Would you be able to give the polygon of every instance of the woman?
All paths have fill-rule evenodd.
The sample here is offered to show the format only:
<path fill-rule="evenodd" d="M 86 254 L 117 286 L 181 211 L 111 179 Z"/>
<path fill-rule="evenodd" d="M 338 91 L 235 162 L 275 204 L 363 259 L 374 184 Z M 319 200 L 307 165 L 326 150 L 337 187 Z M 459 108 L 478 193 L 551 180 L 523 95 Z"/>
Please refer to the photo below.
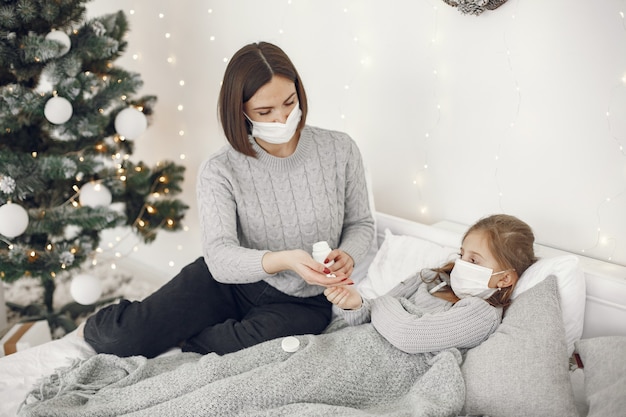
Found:
<path fill-rule="evenodd" d="M 218 103 L 221 124 L 229 144 L 206 160 L 199 169 L 197 192 L 202 231 L 203 256 L 184 268 L 177 276 L 142 302 L 122 301 L 99 312 L 86 321 L 84 338 L 98 352 L 123 356 L 140 355 L 152 357 L 180 345 L 184 351 L 225 354 L 277 337 L 322 332 L 331 319 L 331 306 L 322 293 L 325 287 L 353 283 L 350 277 L 355 264 L 364 257 L 374 237 L 374 222 L 369 207 L 364 171 L 359 149 L 347 134 L 306 126 L 307 98 L 300 76 L 286 54 L 275 45 L 261 42 L 246 45 L 233 56 L 226 69 Z M 327 257 L 335 262 L 328 266 L 313 260 L 310 254 L 313 243 L 326 239 L 334 249 Z"/>
<path fill-rule="evenodd" d="M 453 347 L 460 348 L 471 348 L 477 346 L 496 330 L 502 318 L 503 308 L 508 304 L 515 285 L 522 274 L 536 260 L 533 247 L 534 237 L 530 226 L 513 216 L 500 214 L 483 218 L 467 230 L 462 241 L 459 259 L 440 268 L 423 271 L 401 283 L 384 296 L 373 300 L 363 299 L 356 288 L 347 286 L 330 287 L 324 291 L 329 301 L 341 308 L 340 313 L 351 326 L 371 321 L 376 330 L 394 346 L 407 353 L 433 352 Z"/>

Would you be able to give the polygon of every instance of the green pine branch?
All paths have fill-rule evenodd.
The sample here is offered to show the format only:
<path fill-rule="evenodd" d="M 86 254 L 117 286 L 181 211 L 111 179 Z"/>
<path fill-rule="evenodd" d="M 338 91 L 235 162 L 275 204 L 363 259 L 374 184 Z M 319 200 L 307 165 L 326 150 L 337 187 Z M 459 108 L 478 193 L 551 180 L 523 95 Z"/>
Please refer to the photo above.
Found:
<path fill-rule="evenodd" d="M 129 29 L 128 21 L 123 11 L 85 20 L 85 0 L 2 0 L 0 7 L 0 207 L 10 201 L 27 210 L 29 221 L 26 230 L 18 236 L 0 236 L 0 280 L 11 282 L 25 276 L 40 277 L 44 292 L 45 316 L 54 317 L 58 325 L 66 326 L 67 312 L 51 312 L 56 275 L 81 267 L 87 260 L 97 257 L 101 231 L 126 226 L 146 243 L 152 242 L 159 231 L 179 231 L 188 205 L 175 197 L 181 190 L 185 168 L 168 160 L 153 167 L 130 161 L 135 142 L 116 133 L 115 120 L 118 113 L 129 106 L 141 109 L 150 122 L 156 102 L 154 95 L 136 96 L 143 85 L 140 75 L 118 67 L 113 62 L 127 50 L 125 36 Z M 99 182 L 111 192 L 112 206 L 95 208 L 81 205 L 80 189 L 89 182 Z M 68 100 L 72 107 L 71 118 L 62 124 L 55 124 L 47 120 L 45 109 L 48 101 L 55 96 Z M 68 35 L 71 45 L 65 55 L 63 43 L 45 38 L 52 30 L 59 30 Z M 35 311 L 28 305 L 24 311 Z"/>

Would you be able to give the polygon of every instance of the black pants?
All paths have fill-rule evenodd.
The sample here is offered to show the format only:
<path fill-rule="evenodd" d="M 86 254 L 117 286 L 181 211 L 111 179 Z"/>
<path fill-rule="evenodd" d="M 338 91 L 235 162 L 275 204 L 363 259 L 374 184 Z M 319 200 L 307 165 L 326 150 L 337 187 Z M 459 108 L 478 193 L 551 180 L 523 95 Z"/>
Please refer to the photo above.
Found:
<path fill-rule="evenodd" d="M 214 352 L 220 355 L 242 349 L 274 338 L 300 334 L 317 334 L 323 331 L 331 320 L 331 305 L 323 295 L 307 298 L 302 298 L 286 295 L 263 281 L 250 284 L 223 284 L 213 278 L 202 257 L 188 265 L 174 278 L 141 302 L 124 300 L 101 310 L 87 320 L 84 330 L 85 340 L 99 353 L 108 353 L 120 356 L 142 355 L 148 357 L 154 357 L 173 347 L 181 346 L 183 350 L 204 354 Z"/>

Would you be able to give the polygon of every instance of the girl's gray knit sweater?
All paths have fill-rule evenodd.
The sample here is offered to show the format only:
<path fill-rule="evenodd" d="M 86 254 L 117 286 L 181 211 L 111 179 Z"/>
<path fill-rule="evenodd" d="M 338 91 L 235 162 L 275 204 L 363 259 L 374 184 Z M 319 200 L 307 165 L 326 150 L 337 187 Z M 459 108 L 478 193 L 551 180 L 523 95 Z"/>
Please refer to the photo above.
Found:
<path fill-rule="evenodd" d="M 266 252 L 299 249 L 311 252 L 313 243 L 326 239 L 332 248 L 340 248 L 351 256 L 356 264 L 364 258 L 374 237 L 374 222 L 370 208 L 363 165 L 360 153 L 354 141 L 344 133 L 307 126 L 302 130 L 296 150 L 291 156 L 283 158 L 275 157 L 266 152 L 250 137 L 251 142 L 257 154 L 257 158 L 245 156 L 227 145 L 203 163 L 198 174 L 197 194 L 203 238 L 203 255 L 209 269 L 216 280 L 226 283 L 250 283 L 264 280 L 277 289 L 287 294 L 302 297 L 317 295 L 323 292 L 323 287 L 309 285 L 293 271 L 285 271 L 272 275 L 263 271 L 262 258 Z"/>
<path fill-rule="evenodd" d="M 364 299 L 361 308 L 354 310 L 339 310 L 341 316 L 351 325 L 356 325 L 371 321 L 376 330 L 392 344 L 401 350 L 408 353 L 436 352 L 450 348 L 468 349 L 478 345 L 489 337 L 498 327 L 502 318 L 502 308 L 496 308 L 477 296 L 464 298 L 454 304 L 430 294 L 429 290 L 439 282 L 427 283 L 422 280 L 422 274 L 418 273 L 399 284 L 384 296 L 373 299 Z M 433 270 L 423 270 L 423 274 L 428 278 L 433 278 Z"/>

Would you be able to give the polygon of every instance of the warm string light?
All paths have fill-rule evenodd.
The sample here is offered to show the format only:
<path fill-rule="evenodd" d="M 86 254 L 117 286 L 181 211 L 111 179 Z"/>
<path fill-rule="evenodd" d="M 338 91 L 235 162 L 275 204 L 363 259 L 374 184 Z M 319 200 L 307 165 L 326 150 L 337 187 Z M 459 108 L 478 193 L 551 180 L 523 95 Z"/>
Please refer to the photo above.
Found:
<path fill-rule="evenodd" d="M 345 100 L 339 100 L 339 119 L 346 125 L 350 120 L 347 109 L 344 109 L 344 104 L 348 98 L 353 96 L 352 88 L 358 78 L 372 63 L 371 54 L 360 40 L 360 37 L 356 34 L 354 34 L 344 40 L 351 45 L 350 49 L 358 51 L 360 57 L 357 65 L 346 67 L 343 69 L 351 69 L 352 71 L 344 74 L 344 81 L 341 87 L 345 98 Z M 348 8 L 344 7 L 339 9 L 342 14 L 346 16 L 346 23 L 350 12 Z"/>
<path fill-rule="evenodd" d="M 184 139 L 189 133 L 186 125 L 184 121 L 186 107 L 184 101 L 189 95 L 185 90 L 191 86 L 183 76 L 175 75 L 170 80 L 176 80 L 178 93 L 179 97 L 176 106 L 176 113 L 179 119 L 178 123 L 169 123 L 168 128 L 173 130 L 172 134 L 176 134 L 179 138 Z M 166 56 L 162 59 L 157 60 L 157 62 L 162 62 L 169 67 L 170 71 L 176 73 L 184 71 L 184 67 L 179 67 L 179 61 L 177 51 L 172 49 L 165 48 L 163 52 Z M 161 11 L 157 17 L 164 26 L 171 28 L 164 35 L 167 40 L 175 39 L 176 35 L 171 29 L 178 27 L 168 21 L 169 15 Z M 137 223 L 137 227 L 147 227 L 146 220 L 141 218 L 146 211 L 150 215 L 152 210 L 157 210 L 152 206 L 145 206 L 140 213 Z M 166 226 L 172 229 L 176 225 L 173 219 L 166 218 L 158 227 Z M 151 192 L 154 198 L 158 198 L 159 194 L 155 192 L 158 184 L 154 183 Z M 209 19 L 213 19 L 213 9 L 207 9 L 207 15 Z M 179 160 L 186 160 L 186 153 L 179 153 Z M 166 177 L 161 177 L 156 180 L 161 184 L 167 181 Z M 208 40 L 212 43 L 215 39 L 215 36 L 211 35 Z M 168 266 L 174 266 L 174 261 L 169 261 Z M 132 250 L 137 253 L 138 249 L 136 245 Z M 167 189 L 163 189 L 164 194 L 170 191 Z M 215 27 L 215 24 L 209 24 L 209 27 Z M 168 47 L 172 45 L 167 43 Z"/>
<path fill-rule="evenodd" d="M 599 203 L 596 211 L 597 225 L 594 244 L 589 247 L 581 249 L 581 253 L 586 254 L 595 250 L 600 250 L 606 255 L 602 256 L 608 261 L 612 261 L 618 246 L 618 238 L 613 234 L 602 228 L 603 221 L 602 210 L 608 207 L 615 201 L 626 196 L 626 188 L 624 188 L 612 196 L 607 197 Z M 612 121 L 614 117 L 612 109 L 618 98 L 622 98 L 622 104 L 626 106 L 626 100 L 623 100 L 626 95 L 626 72 L 624 72 L 621 78 L 611 90 L 608 101 L 607 109 L 605 113 L 608 134 L 615 144 L 617 150 L 622 156 L 626 157 L 626 153 L 624 149 L 624 142 L 626 135 L 620 137 L 615 131 L 615 127 Z M 624 11 L 618 13 L 622 27 L 626 32 L 626 26 L 624 22 Z M 625 163 L 624 170 L 626 176 L 626 159 L 624 159 Z"/>
<path fill-rule="evenodd" d="M 167 50 L 166 55 L 165 62 L 173 68 L 171 69 L 177 69 L 177 55 L 173 52 Z M 185 107 L 183 103 L 179 103 L 176 108 L 177 112 L 182 114 Z M 182 137 L 185 136 L 186 132 L 184 128 L 180 127 L 177 132 L 178 136 Z M 185 80 L 179 77 L 178 84 L 179 88 L 184 88 L 186 84 Z M 160 12 L 157 16 L 159 20 L 166 20 L 166 13 Z M 172 36 L 172 32 L 165 32 L 165 39 L 170 39 Z M 185 159 L 185 155 L 184 153 L 179 156 L 181 160 Z M 181 97 L 186 97 L 185 93 L 181 90 Z M 209 9 L 207 13 L 212 14 L 212 9 Z M 215 36 L 211 36 L 211 40 L 214 40 Z"/>
<path fill-rule="evenodd" d="M 66 201 L 58 206 L 61 207 L 68 204 L 78 208 L 81 204 L 76 200 L 80 194 L 80 189 L 76 183 L 72 187 L 74 194 Z M 26 250 L 28 257 L 28 261 L 32 263 L 38 260 L 40 256 L 40 252 L 36 249 L 31 248 Z M 52 253 L 56 248 L 52 242 L 48 242 L 44 248 L 44 252 Z M 59 266 L 61 269 L 65 270 L 68 266 L 66 261 L 61 260 Z M 79 249 L 74 246 L 68 249 L 70 254 L 75 255 Z M 39 219 L 43 219 L 46 215 L 46 210 L 42 209 L 39 213 Z M 7 241 L 9 251 L 13 250 L 14 246 Z M 93 181 L 99 185 L 103 180 Z M 55 271 L 51 271 L 51 276 L 55 276 Z"/>
<path fill-rule="evenodd" d="M 506 145 L 506 141 L 511 137 L 515 131 L 520 110 L 522 96 L 516 79 L 513 79 L 513 85 L 514 93 L 517 97 L 516 106 L 513 117 L 506 124 L 508 131 L 508 135 L 501 136 L 503 142 L 499 143 L 493 159 L 496 165 L 495 170 L 498 198 L 502 207 L 505 185 L 497 181 L 502 179 L 498 169 L 504 161 L 502 157 L 501 152 Z M 433 126 L 429 126 L 423 131 L 418 140 L 423 141 L 425 150 L 420 156 L 423 160 L 419 167 L 422 171 L 419 177 L 415 179 L 414 183 L 420 187 L 427 179 L 428 170 L 432 168 L 432 163 L 437 161 L 430 161 L 432 151 L 432 147 L 437 137 L 437 128 L 442 110 L 441 106 L 436 103 L 432 103 L 437 105 L 437 117 L 433 119 L 435 122 Z M 179 63 L 183 64 L 176 54 L 166 48 L 163 48 L 164 57 L 162 62 L 176 72 Z M 172 135 L 177 135 L 181 138 L 185 138 L 190 137 L 190 132 L 175 119 L 171 121 L 166 129 L 172 129 Z M 339 87 L 341 89 L 340 93 L 346 96 L 351 95 L 357 90 L 353 84 L 354 78 L 347 78 Z M 152 12 L 153 19 L 157 19 L 159 24 L 166 24 L 171 16 L 169 12 L 160 14 Z M 209 7 L 201 11 L 206 15 L 210 23 L 219 17 L 217 12 Z M 184 96 L 182 99 L 176 102 L 176 117 L 184 117 Z M 344 107 L 339 113 L 340 119 L 345 123 L 350 122 L 350 109 Z M 512 74 L 514 74 L 512 62 L 516 57 L 507 47 L 507 53 L 506 57 Z M 340 6 L 334 8 L 334 13 L 350 14 L 350 9 Z M 282 22 L 277 30 L 278 34 L 286 34 L 286 26 Z M 285 2 L 287 6 L 286 11 L 291 7 L 297 7 L 298 3 L 289 0 Z M 363 46 L 361 41 L 355 36 L 350 45 L 358 45 L 359 48 Z M 169 28 L 170 39 L 176 39 L 177 35 L 175 28 Z M 441 82 L 440 77 L 436 70 L 433 70 L 433 76 L 438 84 Z M 194 80 L 187 80 L 185 81 L 186 86 L 179 86 L 181 89 L 190 87 Z M 177 82 L 182 78 L 174 75 L 167 82 Z M 620 22 L 624 28 L 624 16 L 623 12 L 619 12 Z M 437 37 L 433 36 L 431 40 L 434 47 L 437 43 Z M 621 149 L 617 139 L 615 139 L 618 147 L 623 154 L 623 145 Z M 426 206 L 417 208 L 421 212 L 426 210 Z M 516 15 L 511 12 L 511 20 L 516 19 Z M 209 39 L 212 42 L 216 40 L 213 34 Z M 221 60 L 225 63 L 229 61 L 226 57 Z M 185 155 L 181 153 L 179 159 L 184 159 Z M 366 61 L 362 61 L 361 64 L 366 68 Z M 600 239 L 601 242 L 610 242 L 606 239 Z M 132 10 L 131 15 L 139 16 Z M 602 205 L 607 205 L 611 202 L 603 202 Z M 437 7 L 433 5 L 433 10 L 437 11 Z M 215 25 L 208 25 L 211 27 L 219 27 Z M 607 113 L 607 121 L 610 122 L 609 117 Z M 613 200 L 618 197 L 613 195 Z M 616 120 L 615 115 L 611 116 Z M 163 43 L 167 45 L 168 41 Z"/>
<path fill-rule="evenodd" d="M 80 197 L 81 189 L 77 184 L 72 185 L 72 189 L 74 192 L 70 198 L 63 203 L 58 206 L 60 207 L 67 204 L 71 205 L 76 208 L 80 207 L 80 202 L 76 200 Z M 94 184 L 97 190 L 99 190 L 99 188 L 107 178 L 100 178 L 102 179 L 88 181 L 93 184 Z M 75 178 L 77 182 L 80 182 L 82 178 L 79 175 Z"/>
<path fill-rule="evenodd" d="M 138 252 L 139 248 L 139 238 L 131 231 L 129 231 L 122 236 L 116 236 L 113 242 L 108 243 L 106 252 L 101 247 L 97 248 L 92 255 L 92 265 L 96 265 L 100 261 L 109 261 L 112 269 L 116 269 L 116 264 L 115 259 L 126 258 L 132 253 Z M 138 215 L 132 223 L 135 228 L 140 230 L 146 228 L 149 224 L 147 220 L 143 219 L 144 214 L 148 213 L 150 215 L 157 213 L 157 209 L 150 203 L 146 202 L 142 207 Z M 157 199 L 161 195 L 156 191 L 156 187 L 160 184 L 167 182 L 167 177 L 161 176 L 152 183 L 150 194 Z M 166 218 L 156 227 L 159 228 L 166 224 L 171 228 L 175 226 L 175 220 Z M 129 248 L 124 250 L 120 249 L 131 237 L 135 237 L 135 242 Z"/>
<path fill-rule="evenodd" d="M 604 255 L 605 259 L 610 262 L 613 260 L 617 246 L 618 241 L 613 235 L 608 232 L 603 230 L 599 225 L 596 230 L 596 239 L 593 245 L 587 248 L 582 249 L 581 253 L 585 254 L 596 249 L 601 249 L 605 254 L 608 253 L 608 255 Z M 600 213 L 603 207 L 611 204 L 611 202 L 625 195 L 626 195 L 626 190 L 625 190 L 613 197 L 608 197 L 601 203 L 599 205 L 596 211 L 597 222 L 600 226 L 602 222 Z"/>
<path fill-rule="evenodd" d="M 178 27 L 170 22 L 170 14 L 165 11 L 158 11 L 152 15 L 157 21 L 154 27 L 165 28 L 162 32 L 165 47 L 160 49 L 166 56 L 160 60 L 155 60 L 169 67 L 170 71 L 178 72 L 182 70 L 179 66 L 178 54 L 173 50 L 170 41 L 176 40 L 176 33 L 172 29 Z M 99 248 L 93 255 L 92 263 L 103 262 L 111 262 L 111 267 L 115 268 L 117 259 L 139 251 L 139 244 L 132 244 L 130 249 L 125 250 L 119 249 L 129 242 L 130 237 L 136 236 L 131 230 L 123 236 L 117 236 L 114 243 L 105 246 L 106 250 Z M 183 89 L 190 87 L 188 82 L 181 76 L 168 77 L 168 80 L 175 80 L 179 89 L 181 98 L 176 106 L 176 113 L 180 115 L 180 119 L 185 117 L 185 105 L 183 101 L 186 95 Z M 123 182 L 127 181 L 127 174 L 123 168 L 123 162 L 129 159 L 130 155 L 117 151 L 111 151 L 111 158 L 118 166 L 117 179 Z M 148 220 L 141 217 L 147 214 L 155 214 L 156 209 L 151 203 L 147 203 L 141 208 L 140 213 L 132 223 L 135 228 L 139 229 L 148 227 Z M 135 50 L 130 56 L 137 66 L 146 65 L 146 58 L 155 63 L 154 57 L 145 55 L 141 50 Z M 141 10 L 132 8 L 128 12 L 129 20 L 139 19 L 143 25 L 149 17 Z M 174 134 L 181 138 L 186 137 L 188 133 L 184 123 L 180 123 L 178 129 L 175 122 L 168 124 L 169 128 L 175 128 Z M 163 178 L 159 178 L 155 181 L 150 192 L 153 198 L 159 198 L 160 193 L 156 192 L 156 185 L 162 184 Z M 165 219 L 158 227 L 164 226 L 172 228 L 177 225 L 174 219 Z M 116 148 L 122 149 L 118 145 L 127 139 L 117 134 L 113 139 Z M 105 144 L 101 144 L 98 150 L 102 152 L 109 152 Z M 179 160 L 186 159 L 186 153 L 179 153 Z M 126 96 L 119 97 L 124 102 L 128 100 Z M 210 41 L 215 41 L 215 36 L 210 36 Z M 209 9 L 207 14 L 211 15 L 213 11 Z M 184 232 L 189 229 L 187 227 L 183 227 Z M 167 188 L 162 193 L 168 193 Z"/>
<path fill-rule="evenodd" d="M 618 241 L 615 236 L 601 227 L 603 223 L 603 218 L 602 214 L 603 209 L 611 205 L 613 201 L 617 200 L 626 196 L 626 187 L 615 195 L 607 197 L 597 205 L 596 213 L 597 223 L 595 243 L 589 247 L 582 249 L 581 253 L 586 254 L 594 250 L 598 249 L 605 253 L 604 258 L 610 262 L 613 258 L 617 249 Z M 616 144 L 618 150 L 622 156 L 626 156 L 622 142 L 618 135 L 614 132 L 614 128 L 611 122 L 612 115 L 611 108 L 611 104 L 614 100 L 616 95 L 620 93 L 626 97 L 626 83 L 623 76 L 620 85 L 613 88 L 606 113 L 607 124 L 607 128 L 609 135 Z M 626 175 L 626 163 L 624 170 Z"/>
<path fill-rule="evenodd" d="M 514 91 L 516 98 L 516 103 L 513 117 L 509 123 L 508 130 L 508 134 L 504 136 L 510 138 L 513 130 L 515 127 L 520 114 L 522 100 L 521 91 L 516 75 L 512 61 L 510 48 L 508 46 L 507 38 L 505 33 L 503 38 L 503 42 L 506 49 L 506 59 L 508 68 L 512 76 Z M 502 203 L 504 195 L 499 179 L 499 171 L 500 155 L 502 148 L 504 139 L 498 143 L 497 151 L 494 159 L 495 163 L 494 176 L 497 189 L 497 195 L 500 211 L 505 212 L 505 210 Z M 511 19 L 515 19 L 515 15 L 513 14 Z"/>
<path fill-rule="evenodd" d="M 420 156 L 422 156 L 422 163 L 413 182 L 417 189 L 417 196 L 420 204 L 417 209 L 420 219 L 429 213 L 428 205 L 422 194 L 422 188 L 428 173 L 429 165 L 429 154 L 431 145 L 431 141 L 436 131 L 438 131 L 441 119 L 441 106 L 439 103 L 439 93 L 438 89 L 440 85 L 439 71 L 435 66 L 431 72 L 433 79 L 431 85 L 435 86 L 435 90 L 434 94 L 435 102 L 434 108 L 435 116 L 432 124 L 422 135 L 424 144 Z M 435 61 L 434 54 L 435 49 L 437 46 L 437 42 L 439 30 L 439 11 L 435 4 L 432 9 L 433 17 L 433 27 L 430 41 L 431 61 Z"/>
<path fill-rule="evenodd" d="M 156 208 L 149 203 L 144 204 L 139 214 L 132 224 L 139 229 L 147 227 L 147 222 L 141 218 L 145 213 L 152 214 L 156 214 Z M 112 178 L 103 178 L 89 181 L 97 186 L 107 180 L 115 179 L 125 183 L 126 179 L 126 170 L 120 163 L 116 172 L 117 176 Z M 80 195 L 81 189 L 76 183 L 71 187 L 74 192 L 72 196 L 61 205 L 70 204 L 74 207 L 79 208 L 80 204 L 77 200 Z M 154 197 L 158 197 L 161 195 L 156 191 L 157 185 L 167 183 L 167 177 L 161 174 L 153 183 L 149 193 Z M 92 265 L 96 265 L 98 262 L 97 258 L 104 253 L 101 248 L 99 248 L 87 256 L 92 259 Z M 116 237 L 116 245 L 109 244 L 109 248 L 113 249 L 120 245 L 125 240 L 133 234 L 129 232 L 123 237 Z M 176 225 L 173 219 L 165 218 L 156 228 L 166 225 L 171 229 Z M 37 252 L 33 249 L 29 255 L 32 262 L 37 259 Z M 143 168 L 141 166 L 137 166 L 133 169 L 137 172 L 141 172 Z M 46 246 L 46 250 L 51 251 L 53 247 L 50 243 Z M 122 256 L 120 252 L 116 252 L 114 257 L 118 258 Z M 60 268 L 65 269 L 66 265 L 62 263 Z M 42 211 L 41 216 L 45 216 L 45 211 Z M 75 179 L 80 182 L 81 178 L 78 177 Z M 163 192 L 165 193 L 169 192 L 167 188 Z M 135 244 L 133 251 L 137 251 Z M 111 264 L 112 268 L 114 268 L 114 264 Z M 73 247 L 73 251 L 77 250 Z"/>
<path fill-rule="evenodd" d="M 626 156 L 626 153 L 624 149 L 624 144 L 622 143 L 626 138 L 626 137 L 619 138 L 612 123 L 612 118 L 614 117 L 611 110 L 612 104 L 616 99 L 617 94 L 626 97 L 626 74 L 625 72 L 620 81 L 612 90 L 609 100 L 609 104 L 605 113 L 607 124 L 609 134 L 615 143 L 617 148 L 622 155 Z"/>

